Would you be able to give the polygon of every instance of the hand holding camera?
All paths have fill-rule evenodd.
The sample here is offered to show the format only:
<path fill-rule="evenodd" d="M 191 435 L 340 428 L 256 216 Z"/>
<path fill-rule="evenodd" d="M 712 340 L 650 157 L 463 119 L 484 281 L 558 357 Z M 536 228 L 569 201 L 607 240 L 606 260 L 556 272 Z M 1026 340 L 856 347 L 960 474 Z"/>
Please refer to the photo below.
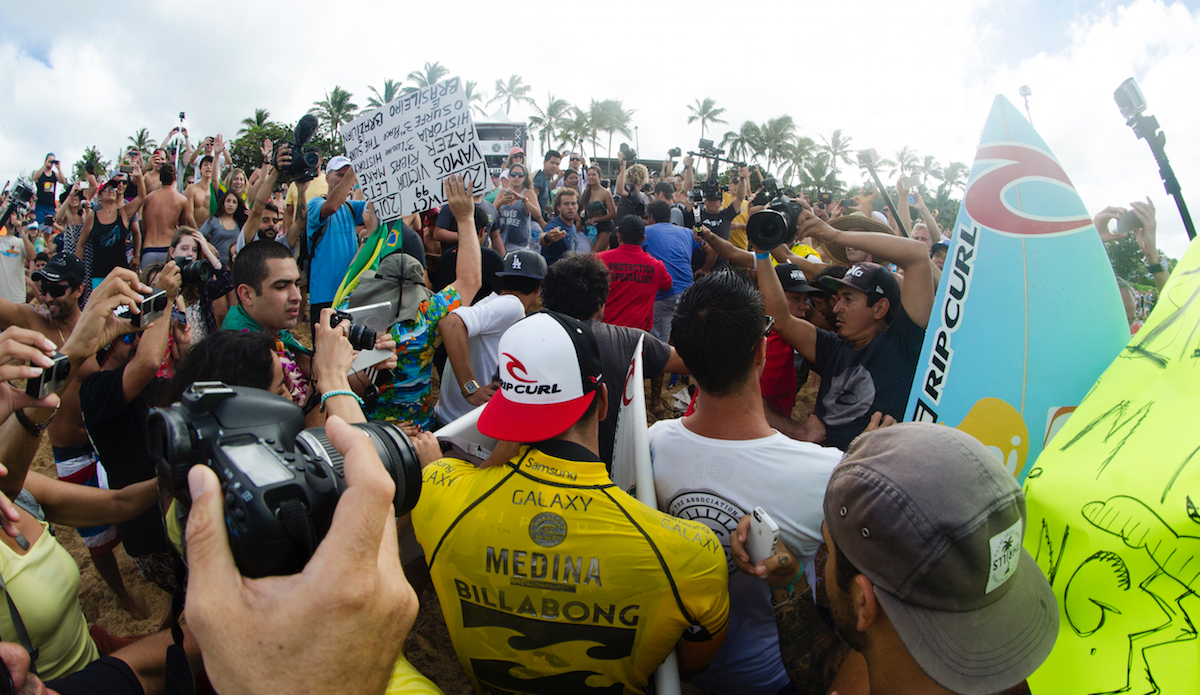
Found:
<path fill-rule="evenodd" d="M 64 370 L 55 357 L 62 358 L 51 341 L 38 332 L 15 326 L 11 326 L 0 333 L 0 421 L 4 421 L 17 409 L 28 407 L 56 408 L 60 401 L 53 387 L 59 372 Z M 8 382 L 19 379 L 27 379 L 27 388 L 23 391 L 15 388 Z M 65 368 L 69 372 L 69 363 Z"/>
<path fill-rule="evenodd" d="M 137 317 L 140 323 L 146 295 L 155 295 L 153 288 L 141 283 L 134 271 L 116 267 L 92 293 L 72 332 L 60 351 L 70 359 L 73 369 L 79 363 L 97 353 L 101 347 L 108 344 L 122 335 L 132 332 L 133 322 L 117 316 L 116 310 L 123 307 L 130 317 Z M 165 292 L 158 291 L 163 307 L 167 307 Z"/>
<path fill-rule="evenodd" d="M 345 476 L 344 489 L 324 539 L 298 574 L 249 580 L 240 575 L 231 552 L 226 525 L 229 515 L 220 481 L 208 465 L 194 465 L 186 474 L 192 505 L 186 531 L 189 578 L 186 610 L 192 630 L 201 646 L 214 688 L 221 692 L 298 692 L 322 683 L 354 684 L 353 692 L 383 692 L 395 660 L 415 618 L 418 605 L 416 596 L 401 570 L 393 500 L 396 482 L 381 463 L 378 447 L 363 430 L 331 416 L 323 433 Z M 330 635 L 372 634 L 373 648 L 365 649 L 353 640 L 311 638 L 314 624 Z M 408 482 L 419 486 L 419 477 Z"/>
<path fill-rule="evenodd" d="M 799 216 L 797 238 L 811 237 L 815 241 L 819 243 L 833 242 L 840 232 L 815 215 L 809 210 L 804 210 Z"/>

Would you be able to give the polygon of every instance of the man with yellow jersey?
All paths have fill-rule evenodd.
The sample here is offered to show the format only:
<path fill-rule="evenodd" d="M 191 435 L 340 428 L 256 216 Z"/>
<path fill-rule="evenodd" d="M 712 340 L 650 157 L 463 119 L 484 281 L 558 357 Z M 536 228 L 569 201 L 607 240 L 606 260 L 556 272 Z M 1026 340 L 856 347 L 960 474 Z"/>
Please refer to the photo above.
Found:
<path fill-rule="evenodd" d="M 411 516 L 415 534 L 425 552 L 458 659 L 478 693 L 642 693 L 651 674 L 675 647 L 683 677 L 703 671 L 724 639 L 729 606 L 724 551 L 714 533 L 703 524 L 669 517 L 636 501 L 613 485 L 598 454 L 597 423 L 608 408 L 597 341 L 583 324 L 564 315 L 542 310 L 516 323 L 500 338 L 500 389 L 484 408 L 477 425 L 481 434 L 510 442 L 522 442 L 516 455 L 503 465 L 480 469 L 462 460 L 443 458 L 424 469 L 421 499 Z"/>

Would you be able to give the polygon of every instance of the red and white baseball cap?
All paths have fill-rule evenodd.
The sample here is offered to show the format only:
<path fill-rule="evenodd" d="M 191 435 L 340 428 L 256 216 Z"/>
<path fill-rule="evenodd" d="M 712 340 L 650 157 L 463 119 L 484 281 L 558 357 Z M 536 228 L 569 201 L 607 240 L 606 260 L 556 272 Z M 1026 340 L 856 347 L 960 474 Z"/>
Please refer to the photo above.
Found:
<path fill-rule="evenodd" d="M 549 439 L 563 433 L 579 420 L 592 402 L 601 384 L 601 364 L 598 345 L 590 330 L 575 318 L 549 311 L 539 311 L 517 322 L 504 333 L 499 342 L 500 361 L 499 370 L 501 387 L 485 406 L 478 420 L 478 429 L 483 435 L 501 440 L 528 443 Z"/>

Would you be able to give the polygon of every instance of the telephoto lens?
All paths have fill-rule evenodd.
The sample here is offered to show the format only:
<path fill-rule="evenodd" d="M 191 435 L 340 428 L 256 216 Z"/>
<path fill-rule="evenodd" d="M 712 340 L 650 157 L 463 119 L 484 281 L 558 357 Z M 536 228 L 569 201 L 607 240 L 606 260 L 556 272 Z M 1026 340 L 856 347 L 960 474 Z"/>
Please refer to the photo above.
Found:
<path fill-rule="evenodd" d="M 330 327 L 335 328 L 342 320 L 351 321 L 347 336 L 354 350 L 368 350 L 374 348 L 377 337 L 377 332 L 362 324 L 354 324 L 350 313 L 335 311 L 330 320 Z"/>
<path fill-rule="evenodd" d="M 182 278 L 182 285 L 197 285 L 206 283 L 211 280 L 214 274 L 214 269 L 211 263 L 207 259 L 202 259 L 193 261 L 184 256 L 180 256 L 173 259 L 180 270 Z"/>
<path fill-rule="evenodd" d="M 751 215 L 747 221 L 746 231 L 748 239 L 759 249 L 768 251 L 782 244 L 788 243 L 794 238 L 797 221 L 803 209 L 799 204 L 781 196 L 772 201 L 768 207 Z"/>
<path fill-rule="evenodd" d="M 221 482 L 230 547 L 240 573 L 249 578 L 300 573 L 328 531 L 337 504 L 346 487 L 342 457 L 329 442 L 324 427 L 304 430 L 304 413 L 289 399 L 259 389 L 227 386 L 220 382 L 196 382 L 184 393 L 181 403 L 151 410 L 147 424 L 147 446 L 161 485 L 177 502 L 175 516 L 184 526 L 191 501 L 186 476 L 193 465 L 211 466 Z M 386 471 L 395 483 L 394 503 L 396 516 L 407 514 L 419 500 L 421 481 L 420 459 L 414 445 L 398 427 L 385 421 L 371 421 L 354 425 L 367 433 Z"/>

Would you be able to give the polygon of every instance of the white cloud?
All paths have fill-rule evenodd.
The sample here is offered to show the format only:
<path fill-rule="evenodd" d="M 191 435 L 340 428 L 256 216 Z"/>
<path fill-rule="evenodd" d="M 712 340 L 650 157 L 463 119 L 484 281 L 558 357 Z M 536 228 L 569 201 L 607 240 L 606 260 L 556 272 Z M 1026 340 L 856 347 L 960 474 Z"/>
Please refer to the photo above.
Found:
<path fill-rule="evenodd" d="M 858 147 L 874 147 L 887 156 L 906 145 L 942 161 L 970 161 L 994 94 L 1003 93 L 1019 105 L 1018 86 L 1031 85 L 1034 124 L 1063 164 L 1091 210 L 1150 194 L 1160 210 L 1160 246 L 1177 257 L 1185 246 L 1182 224 L 1162 189 L 1150 151 L 1122 122 L 1110 94 L 1123 79 L 1135 74 L 1168 135 L 1168 151 L 1186 193 L 1200 191 L 1200 140 L 1193 115 L 1195 72 L 1200 65 L 1200 18 L 1183 5 L 1143 0 L 1124 6 L 1104 6 L 1078 13 L 1060 43 L 1018 62 L 1004 52 L 1015 18 L 1050 13 L 1050 6 L 1027 0 L 999 8 L 979 0 L 961 2 L 868 0 L 854 5 L 768 2 L 628 3 L 604 7 L 550 2 L 511 6 L 476 0 L 457 3 L 294 2 L 286 5 L 220 1 L 200 3 L 109 3 L 100 20 L 93 5 L 74 0 L 49 5 L 26 4 L 8 13 L 0 54 L 0 180 L 31 171 L 50 149 L 71 163 L 92 143 L 114 155 L 137 128 L 146 127 L 159 139 L 185 110 L 193 137 L 219 131 L 231 136 L 256 107 L 268 108 L 277 120 L 293 121 L 336 83 L 353 92 L 360 107 L 366 102 L 367 86 L 403 77 L 426 61 L 438 61 L 490 92 L 496 79 L 519 73 L 541 102 L 548 91 L 576 103 L 615 97 L 634 110 L 641 150 L 646 157 L 661 156 L 669 146 L 693 147 L 700 129 L 686 124 L 686 105 L 710 96 L 726 109 L 727 128 L 788 113 L 814 139 L 840 127 Z"/>

